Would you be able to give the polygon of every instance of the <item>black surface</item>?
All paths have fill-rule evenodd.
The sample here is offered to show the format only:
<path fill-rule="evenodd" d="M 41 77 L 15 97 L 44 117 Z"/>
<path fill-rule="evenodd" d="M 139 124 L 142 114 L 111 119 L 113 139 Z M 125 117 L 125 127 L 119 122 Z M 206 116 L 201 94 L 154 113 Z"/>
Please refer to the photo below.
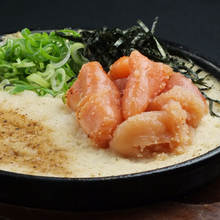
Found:
<path fill-rule="evenodd" d="M 220 146 L 214 150 L 194 159 L 175 165 L 151 171 L 134 174 L 111 177 L 93 178 L 65 178 L 43 177 L 11 173 L 4 171 L 0 171 L 0 202 L 30 207 L 47 209 L 83 211 L 100 210 L 109 210 L 123 208 L 133 207 L 156 201 L 158 201 L 180 195 L 202 186 L 213 180 L 220 175 Z M 179 45 L 170 42 L 166 42 L 170 52 L 181 55 L 186 55 L 199 64 L 207 71 L 212 72 L 216 77 L 220 78 L 220 66 L 210 60 L 193 53 Z"/>
<path fill-rule="evenodd" d="M 220 56 L 220 0 L 186 0 L 182 1 L 172 0 L 111 0 L 107 1 L 103 0 L 52 0 L 36 0 L 38 1 L 22 0 L 17 1 L 13 0 L 1 1 L 0 12 L 0 32 L 11 32 L 26 27 L 31 27 L 35 29 L 47 29 L 72 26 L 70 27 L 94 28 L 101 27 L 104 25 L 125 27 L 134 24 L 138 18 L 142 19 L 146 24 L 150 26 L 154 17 L 159 16 L 160 20 L 157 29 L 157 33 L 161 38 L 182 44 L 197 50 L 202 54 L 213 58 L 218 61 Z"/>

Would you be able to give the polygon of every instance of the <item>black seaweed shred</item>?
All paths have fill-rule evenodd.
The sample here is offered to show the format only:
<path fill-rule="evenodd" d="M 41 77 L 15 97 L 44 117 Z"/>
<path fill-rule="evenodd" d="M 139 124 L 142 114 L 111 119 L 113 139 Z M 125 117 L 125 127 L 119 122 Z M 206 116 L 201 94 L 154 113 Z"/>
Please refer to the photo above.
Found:
<path fill-rule="evenodd" d="M 81 31 L 82 41 L 86 44 L 86 48 L 83 54 L 90 60 L 98 60 L 106 70 L 107 70 L 114 61 L 122 56 L 129 56 L 134 49 L 138 50 L 149 58 L 156 61 L 163 62 L 168 62 L 169 57 L 164 57 L 158 49 L 157 41 L 156 41 L 154 36 L 144 24 L 140 21 L 137 22 L 139 24 L 125 30 L 117 28 L 110 29 L 104 26 L 101 30 L 85 31 Z M 169 54 L 166 50 L 164 54 Z"/>
<path fill-rule="evenodd" d="M 210 98 L 210 97 L 206 95 L 208 94 L 205 94 L 202 90 L 201 92 L 205 98 L 209 101 L 209 109 L 210 115 L 217 117 L 220 117 L 220 115 L 215 113 L 213 109 L 213 104 L 215 103 L 220 104 L 220 100 Z"/>

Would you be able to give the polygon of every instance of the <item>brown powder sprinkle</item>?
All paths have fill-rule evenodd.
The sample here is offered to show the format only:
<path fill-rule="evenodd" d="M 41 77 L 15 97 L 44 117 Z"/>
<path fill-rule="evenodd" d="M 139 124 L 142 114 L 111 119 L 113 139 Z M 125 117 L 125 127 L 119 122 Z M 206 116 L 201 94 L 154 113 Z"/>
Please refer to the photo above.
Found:
<path fill-rule="evenodd" d="M 13 164 L 16 166 L 29 168 L 33 170 L 33 173 L 37 172 L 44 173 L 50 173 L 54 175 L 60 175 L 64 176 L 70 174 L 70 171 L 64 166 L 67 160 L 67 156 L 64 150 L 60 148 L 52 141 L 50 136 L 51 130 L 38 122 L 34 121 L 19 113 L 13 110 L 7 111 L 0 109 L 0 164 Z"/>

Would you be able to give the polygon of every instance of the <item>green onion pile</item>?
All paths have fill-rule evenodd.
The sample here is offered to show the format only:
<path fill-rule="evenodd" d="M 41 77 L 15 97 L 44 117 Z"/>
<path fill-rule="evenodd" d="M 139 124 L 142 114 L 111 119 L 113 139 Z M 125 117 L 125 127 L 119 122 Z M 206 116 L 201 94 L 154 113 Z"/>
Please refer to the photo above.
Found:
<path fill-rule="evenodd" d="M 21 30 L 21 36 L 17 38 L 11 35 L 1 42 L 0 49 L 0 88 L 8 91 L 12 94 L 16 94 L 24 91 L 25 90 L 31 90 L 42 96 L 48 94 L 55 96 L 63 96 L 70 87 L 76 78 L 81 66 L 88 60 L 78 52 L 85 47 L 83 43 L 68 40 L 59 36 L 53 31 L 48 34 L 47 32 L 39 33 L 32 33 L 28 28 Z M 71 35 L 77 38 L 81 37 L 78 33 L 72 30 L 64 29 L 65 30 L 59 30 L 67 35 Z"/>

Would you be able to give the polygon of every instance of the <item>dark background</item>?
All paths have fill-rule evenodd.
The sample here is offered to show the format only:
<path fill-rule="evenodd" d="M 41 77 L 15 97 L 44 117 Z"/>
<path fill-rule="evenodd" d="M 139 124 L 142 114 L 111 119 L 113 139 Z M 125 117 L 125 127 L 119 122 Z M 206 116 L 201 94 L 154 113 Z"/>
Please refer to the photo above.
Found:
<path fill-rule="evenodd" d="M 91 1 L 81 0 L 74 1 L 60 0 L 49 1 L 43 0 L 27 1 L 21 0 L 17 0 L 1 1 L 0 22 L 0 33 L 12 32 L 27 27 L 34 29 L 46 29 L 66 27 L 79 28 L 98 28 L 104 25 L 111 26 L 127 27 L 135 24 L 137 19 L 141 19 L 150 27 L 154 18 L 159 15 L 159 22 L 156 33 L 161 38 L 179 43 L 194 49 L 204 55 L 213 58 L 219 62 L 220 52 L 220 0 L 185 0 L 181 1 L 173 0 L 122 0 L 115 0 L 103 1 L 95 0 Z"/>

